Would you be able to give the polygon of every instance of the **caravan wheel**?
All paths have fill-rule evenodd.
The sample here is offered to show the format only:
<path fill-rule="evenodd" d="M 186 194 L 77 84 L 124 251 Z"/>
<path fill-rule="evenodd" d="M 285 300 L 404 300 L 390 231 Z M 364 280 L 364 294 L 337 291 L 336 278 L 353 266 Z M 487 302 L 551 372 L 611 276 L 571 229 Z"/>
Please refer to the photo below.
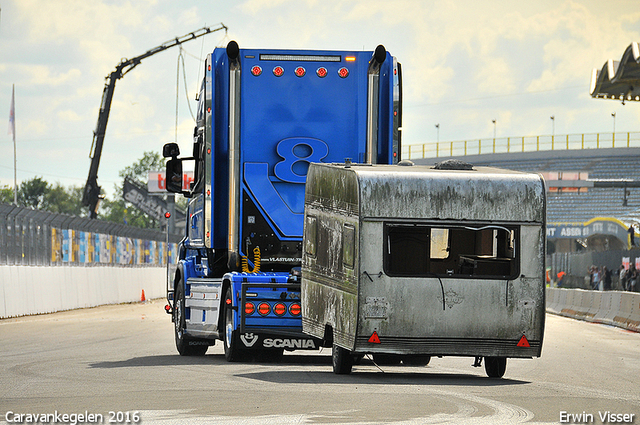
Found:
<path fill-rule="evenodd" d="M 349 350 L 343 348 L 338 346 L 334 344 L 332 350 L 332 356 L 333 372 L 336 374 L 350 374 L 352 369 L 353 363 L 353 356 Z"/>
<path fill-rule="evenodd" d="M 485 366 L 485 370 L 489 378 L 502 378 L 506 370 L 506 365 L 507 361 L 506 357 L 485 357 L 484 360 Z"/>

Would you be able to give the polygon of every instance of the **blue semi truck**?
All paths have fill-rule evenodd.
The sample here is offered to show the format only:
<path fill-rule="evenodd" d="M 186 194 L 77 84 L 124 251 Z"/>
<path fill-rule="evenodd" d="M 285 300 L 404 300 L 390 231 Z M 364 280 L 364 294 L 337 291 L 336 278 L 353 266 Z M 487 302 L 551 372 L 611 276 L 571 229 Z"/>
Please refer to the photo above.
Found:
<path fill-rule="evenodd" d="M 311 337 L 302 332 L 300 282 L 306 175 L 310 163 L 352 162 L 375 164 L 395 164 L 400 160 L 402 87 L 401 64 L 380 45 L 373 51 L 326 51 L 241 49 L 233 40 L 224 48 L 217 48 L 206 58 L 205 75 L 200 89 L 192 157 L 181 157 L 177 143 L 164 145 L 163 154 L 167 159 L 167 190 L 190 198 L 185 237 L 180 244 L 178 264 L 173 282 L 168 285 L 166 311 L 172 315 L 177 350 L 182 355 L 204 355 L 208 347 L 222 339 L 226 360 L 233 361 L 250 356 L 277 359 L 286 350 L 331 347 L 330 338 Z M 183 161 L 194 162 L 194 181 L 187 192 L 182 189 Z"/>

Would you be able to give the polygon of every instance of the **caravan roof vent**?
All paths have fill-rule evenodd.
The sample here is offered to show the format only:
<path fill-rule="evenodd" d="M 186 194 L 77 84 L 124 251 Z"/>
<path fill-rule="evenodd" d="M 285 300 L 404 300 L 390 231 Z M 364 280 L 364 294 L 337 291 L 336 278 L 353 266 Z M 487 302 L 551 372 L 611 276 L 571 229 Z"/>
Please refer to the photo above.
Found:
<path fill-rule="evenodd" d="M 454 159 L 450 159 L 435 164 L 433 168 L 440 170 L 473 170 L 473 165 L 460 160 Z"/>

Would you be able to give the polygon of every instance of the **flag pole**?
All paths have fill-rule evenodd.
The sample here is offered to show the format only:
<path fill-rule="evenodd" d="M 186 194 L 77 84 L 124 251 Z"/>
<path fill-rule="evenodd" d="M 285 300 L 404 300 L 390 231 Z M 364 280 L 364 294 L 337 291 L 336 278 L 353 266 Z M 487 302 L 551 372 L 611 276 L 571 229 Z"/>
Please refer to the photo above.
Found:
<path fill-rule="evenodd" d="M 12 134 L 13 139 L 14 151 L 14 203 L 16 206 L 18 205 L 17 200 L 17 160 L 16 143 L 15 120 L 15 83 L 12 86 L 12 94 L 10 110 L 10 130 Z"/>

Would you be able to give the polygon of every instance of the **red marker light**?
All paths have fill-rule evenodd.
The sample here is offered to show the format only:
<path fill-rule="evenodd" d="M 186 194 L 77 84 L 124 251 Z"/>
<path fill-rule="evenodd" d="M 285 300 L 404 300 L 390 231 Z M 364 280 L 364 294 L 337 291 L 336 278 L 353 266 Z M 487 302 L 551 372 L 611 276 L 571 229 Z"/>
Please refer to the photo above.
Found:
<path fill-rule="evenodd" d="M 250 302 L 246 302 L 245 305 L 245 313 L 246 315 L 250 315 L 254 313 L 255 309 L 255 308 L 254 304 Z"/>
<path fill-rule="evenodd" d="M 256 65 L 252 67 L 251 70 L 252 75 L 256 76 L 260 76 L 262 73 L 262 69 L 260 66 Z"/>
<path fill-rule="evenodd" d="M 530 345 L 525 335 L 522 335 L 522 336 L 517 344 L 518 347 L 530 347 Z"/>
<path fill-rule="evenodd" d="M 294 71 L 295 75 L 299 77 L 303 77 L 306 73 L 306 72 L 305 68 L 301 67 L 297 67 Z"/>
<path fill-rule="evenodd" d="M 284 73 L 284 69 L 280 66 L 276 66 L 273 70 L 273 74 L 277 77 L 281 77 Z"/>
<path fill-rule="evenodd" d="M 285 314 L 287 310 L 286 306 L 284 304 L 280 303 L 279 303 L 275 305 L 273 310 L 274 312 L 277 316 L 281 316 Z"/>
<path fill-rule="evenodd" d="M 343 67 L 338 70 L 338 75 L 342 78 L 346 78 L 349 74 L 349 70 L 345 67 Z"/>
<path fill-rule="evenodd" d="M 261 303 L 258 307 L 258 311 L 260 315 L 265 316 L 269 314 L 271 310 L 271 309 L 268 303 Z"/>
<path fill-rule="evenodd" d="M 289 311 L 292 316 L 299 316 L 301 313 L 301 308 L 300 304 L 293 304 L 289 307 Z"/>
<path fill-rule="evenodd" d="M 164 215 L 166 219 L 169 219 L 171 217 L 171 213 L 169 212 L 165 212 L 165 214 Z"/>
<path fill-rule="evenodd" d="M 318 77 L 323 78 L 327 76 L 328 72 L 326 68 L 322 67 L 321 67 L 317 69 L 316 73 Z"/>

